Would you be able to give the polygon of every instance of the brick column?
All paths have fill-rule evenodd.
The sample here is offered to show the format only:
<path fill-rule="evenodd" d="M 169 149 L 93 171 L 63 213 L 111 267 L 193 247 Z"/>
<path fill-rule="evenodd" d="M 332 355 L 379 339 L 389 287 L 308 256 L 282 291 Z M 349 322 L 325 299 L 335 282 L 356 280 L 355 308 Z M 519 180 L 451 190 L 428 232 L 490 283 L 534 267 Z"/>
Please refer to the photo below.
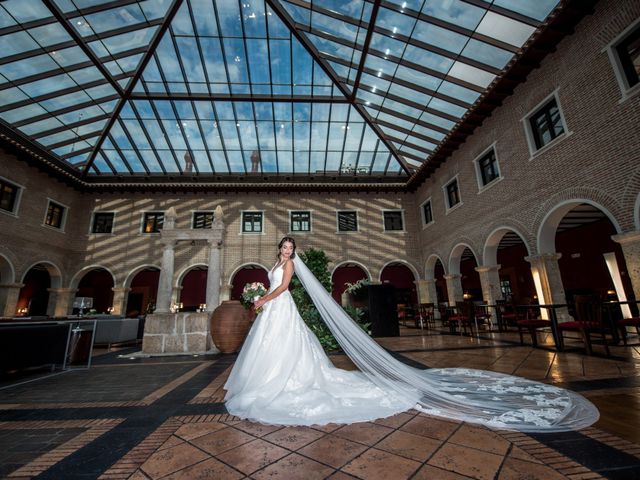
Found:
<path fill-rule="evenodd" d="M 559 267 L 558 261 L 562 255 L 558 253 L 547 253 L 543 254 L 525 257 L 525 260 L 531 264 L 531 270 L 538 297 L 539 304 L 566 304 L 566 298 Z M 574 319 L 569 315 L 567 307 L 556 309 L 556 313 L 558 322 L 569 321 Z M 549 318 L 550 310 L 541 308 L 541 312 L 542 318 Z"/>
<path fill-rule="evenodd" d="M 126 314 L 126 310 L 128 298 L 128 294 L 131 290 L 130 288 L 118 287 L 112 287 L 113 295 L 113 299 L 112 303 L 113 311 L 110 313 L 113 315 L 120 315 L 124 316 Z"/>
<path fill-rule="evenodd" d="M 11 284 L 4 284 L 0 285 L 0 314 L 5 317 L 14 317 L 17 313 L 17 304 L 21 288 L 23 288 L 25 284 L 16 283 Z"/>
<path fill-rule="evenodd" d="M 159 280 L 156 308 L 156 312 L 161 313 L 168 313 L 172 299 L 172 293 L 174 270 L 174 254 L 175 240 L 166 240 L 164 243 L 164 247 L 162 257 L 161 270 Z"/>
<path fill-rule="evenodd" d="M 499 270 L 502 265 L 486 265 L 476 267 L 475 269 L 479 274 L 482 290 L 483 300 L 489 304 L 495 304 L 496 300 L 502 300 L 503 298 L 500 286 Z"/>
<path fill-rule="evenodd" d="M 448 301 L 450 306 L 455 306 L 457 301 L 463 301 L 463 291 L 461 281 L 461 274 L 451 274 L 449 275 L 444 275 L 446 282 L 448 294 Z"/>
<path fill-rule="evenodd" d="M 47 310 L 47 315 L 59 317 L 70 315 L 73 310 L 73 303 L 78 289 L 68 288 L 48 288 L 49 296 L 49 302 Z"/>
<path fill-rule="evenodd" d="M 620 244 L 625 258 L 626 270 L 630 278 L 635 298 L 640 300 L 640 231 L 634 231 L 611 236 L 611 238 L 615 241 Z"/>

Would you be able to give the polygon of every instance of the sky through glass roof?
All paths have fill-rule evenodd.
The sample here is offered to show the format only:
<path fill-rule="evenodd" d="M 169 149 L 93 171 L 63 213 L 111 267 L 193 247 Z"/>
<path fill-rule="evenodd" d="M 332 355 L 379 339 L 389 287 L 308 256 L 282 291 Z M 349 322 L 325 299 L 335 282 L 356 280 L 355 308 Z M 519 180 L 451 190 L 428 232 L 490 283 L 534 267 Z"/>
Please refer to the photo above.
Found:
<path fill-rule="evenodd" d="M 0 120 L 2 127 L 45 152 L 83 178 L 184 176 L 190 178 L 226 175 L 358 176 L 403 181 L 423 166 L 505 72 L 557 5 L 559 0 L 444 0 L 440 1 L 294 0 L 9 0 L 0 3 Z"/>

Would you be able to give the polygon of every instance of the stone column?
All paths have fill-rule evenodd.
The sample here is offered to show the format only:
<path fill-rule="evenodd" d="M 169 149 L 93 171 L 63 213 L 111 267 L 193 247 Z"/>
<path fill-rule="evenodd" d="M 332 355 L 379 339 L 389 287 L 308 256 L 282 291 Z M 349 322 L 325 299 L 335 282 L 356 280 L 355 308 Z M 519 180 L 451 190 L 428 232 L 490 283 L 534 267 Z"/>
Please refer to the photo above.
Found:
<path fill-rule="evenodd" d="M 432 303 L 436 306 L 438 302 L 437 298 L 436 281 L 433 279 L 429 279 L 427 280 L 419 280 L 414 282 L 416 285 L 418 295 L 418 299 L 419 303 Z"/>
<path fill-rule="evenodd" d="M 637 300 L 640 300 L 640 231 L 635 231 L 614 235 L 610 238 L 620 244 L 625 258 L 626 270 L 632 285 L 634 295 Z"/>
<path fill-rule="evenodd" d="M 123 316 L 126 314 L 126 310 L 128 298 L 128 294 L 131 290 L 130 288 L 118 287 L 112 287 L 113 294 L 113 298 L 112 303 L 113 310 L 110 314 L 115 315 Z M 144 312 L 140 312 L 141 314 Z"/>
<path fill-rule="evenodd" d="M 475 270 L 479 273 L 481 284 L 483 299 L 487 304 L 495 304 L 496 300 L 502 300 L 503 298 L 500 286 L 499 270 L 502 265 L 486 265 L 476 267 Z"/>
<path fill-rule="evenodd" d="M 174 253 L 175 241 L 170 239 L 163 241 L 164 245 L 162 259 L 161 270 L 159 280 L 156 307 L 156 312 L 161 313 L 167 313 L 171 304 L 174 270 Z"/>
<path fill-rule="evenodd" d="M 183 286 L 174 286 L 172 289 L 171 300 L 170 305 L 178 305 L 181 301 L 181 291 L 182 293 Z"/>
<path fill-rule="evenodd" d="M 446 282 L 448 294 L 448 301 L 450 306 L 455 306 L 457 301 L 462 301 L 464 300 L 460 274 L 451 274 L 449 275 L 444 275 Z"/>
<path fill-rule="evenodd" d="M 216 309 L 220 302 L 220 288 L 221 266 L 221 256 L 222 242 L 215 240 L 209 242 L 210 251 L 209 254 L 209 260 L 206 290 L 206 297 L 207 311 L 212 312 Z"/>
<path fill-rule="evenodd" d="M 49 288 L 49 302 L 47 310 L 47 315 L 60 317 L 72 314 L 75 295 L 78 290 L 71 288 Z"/>
<path fill-rule="evenodd" d="M 17 305 L 21 288 L 23 288 L 25 284 L 16 283 L 11 284 L 6 284 L 0 285 L 0 315 L 7 317 L 14 317 L 17 313 Z"/>
<path fill-rule="evenodd" d="M 531 264 L 531 270 L 538 297 L 539 304 L 566 304 L 566 298 L 559 267 L 558 261 L 562 255 L 558 253 L 547 253 L 525 257 L 525 260 Z M 567 307 L 555 309 L 558 321 L 561 322 L 573 320 L 569 314 Z M 541 307 L 541 312 L 542 318 L 549 318 L 550 310 Z"/>

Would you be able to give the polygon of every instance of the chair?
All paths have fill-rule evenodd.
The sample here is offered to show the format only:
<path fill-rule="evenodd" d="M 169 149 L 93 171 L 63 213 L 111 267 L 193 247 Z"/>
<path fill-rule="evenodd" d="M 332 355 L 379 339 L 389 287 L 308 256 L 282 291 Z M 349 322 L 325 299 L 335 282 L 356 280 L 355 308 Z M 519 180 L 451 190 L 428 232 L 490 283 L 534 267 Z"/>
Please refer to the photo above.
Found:
<path fill-rule="evenodd" d="M 623 341 L 625 346 L 627 343 L 627 327 L 635 327 L 637 333 L 640 337 L 640 316 L 635 316 L 637 317 L 632 317 L 624 318 L 617 320 L 616 325 L 618 328 Z"/>
<path fill-rule="evenodd" d="M 528 317 L 517 308 L 515 304 L 506 302 L 505 300 L 497 300 L 496 303 L 498 322 L 498 329 L 501 331 L 506 330 L 506 327 L 513 326 L 517 326 L 517 321 L 526 319 Z"/>
<path fill-rule="evenodd" d="M 476 327 L 481 324 L 487 324 L 490 331 L 492 327 L 492 320 L 491 322 L 492 315 L 487 304 L 478 304 L 474 306 L 474 318 L 476 323 Z"/>
<path fill-rule="evenodd" d="M 534 314 L 532 308 L 528 308 L 523 314 L 515 309 L 515 325 L 517 326 L 521 345 L 524 345 L 523 330 L 528 330 L 532 340 L 532 347 L 538 347 L 537 331 L 544 328 L 551 328 L 552 325 L 550 320 L 538 318 L 537 314 Z"/>
<path fill-rule="evenodd" d="M 418 314 L 415 316 L 416 326 L 422 328 L 426 325 L 426 328 L 435 327 L 435 317 L 434 313 L 435 309 L 435 305 L 432 303 L 420 303 L 418 309 Z"/>
<path fill-rule="evenodd" d="M 471 328 L 471 323 L 473 320 L 473 304 L 469 302 L 463 302 L 457 301 L 455 307 L 451 307 L 451 312 L 448 317 L 448 321 L 451 333 L 455 333 L 459 327 L 461 333 L 467 334 L 467 327 Z"/>
<path fill-rule="evenodd" d="M 571 331 L 575 331 L 579 333 L 584 344 L 587 355 L 592 355 L 592 349 L 591 334 L 596 333 L 601 336 L 605 350 L 606 356 L 610 356 L 609 348 L 606 336 L 606 330 L 602 317 L 602 306 L 600 302 L 588 295 L 575 295 L 575 321 L 562 322 L 558 324 L 558 334 L 561 351 L 564 348 L 564 332 Z"/>

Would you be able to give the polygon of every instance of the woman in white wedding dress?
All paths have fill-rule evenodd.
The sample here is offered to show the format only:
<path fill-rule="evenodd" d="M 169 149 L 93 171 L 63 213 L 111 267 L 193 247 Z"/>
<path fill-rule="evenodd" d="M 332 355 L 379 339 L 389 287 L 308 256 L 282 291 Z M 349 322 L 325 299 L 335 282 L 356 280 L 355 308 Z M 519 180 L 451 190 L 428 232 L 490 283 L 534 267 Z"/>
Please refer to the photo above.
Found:
<path fill-rule="evenodd" d="M 459 368 L 420 370 L 399 362 L 362 331 L 331 297 L 295 253 L 295 240 L 285 236 L 279 244 L 278 262 L 269 273 L 270 291 L 254 303 L 257 308 L 264 307 L 252 326 L 225 386 L 227 411 L 238 417 L 269 424 L 288 425 L 304 425 L 361 422 L 389 416 L 414 408 L 432 415 L 495 427 L 527 431 L 560 431 L 583 428 L 598 420 L 598 410 L 583 397 L 567 390 L 518 377 L 485 371 Z M 315 336 L 301 318 L 288 288 L 294 270 L 327 324 L 345 352 L 360 371 L 347 371 L 334 367 Z"/>

